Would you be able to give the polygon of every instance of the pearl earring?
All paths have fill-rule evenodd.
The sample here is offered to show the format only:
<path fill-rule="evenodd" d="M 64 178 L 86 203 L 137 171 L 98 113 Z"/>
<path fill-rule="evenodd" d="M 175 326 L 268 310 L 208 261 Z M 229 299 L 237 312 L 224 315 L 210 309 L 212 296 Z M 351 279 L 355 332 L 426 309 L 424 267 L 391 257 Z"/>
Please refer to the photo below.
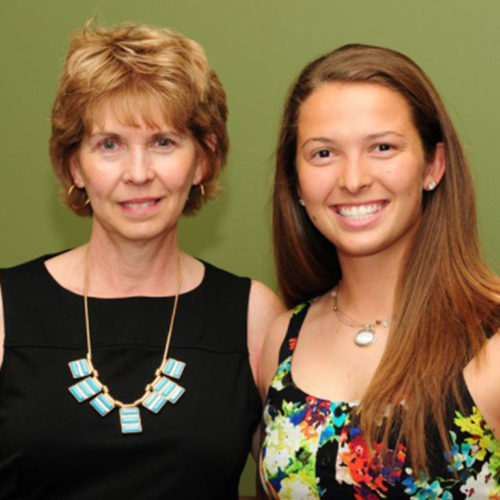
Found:
<path fill-rule="evenodd" d="M 427 190 L 431 191 L 435 189 L 437 185 L 437 183 L 433 180 L 428 184 L 427 189 Z"/>
<path fill-rule="evenodd" d="M 305 203 L 303 199 L 302 198 L 298 198 L 300 199 L 298 200 L 300 205 L 304 207 L 305 207 Z"/>

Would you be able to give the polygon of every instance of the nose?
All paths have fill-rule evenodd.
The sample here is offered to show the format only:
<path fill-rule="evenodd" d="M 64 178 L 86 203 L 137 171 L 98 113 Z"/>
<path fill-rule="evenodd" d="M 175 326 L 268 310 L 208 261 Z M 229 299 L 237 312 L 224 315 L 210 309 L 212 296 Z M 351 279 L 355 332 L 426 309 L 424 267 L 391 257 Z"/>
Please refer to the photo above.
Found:
<path fill-rule="evenodd" d="M 123 177 L 124 181 L 135 184 L 144 184 L 150 181 L 154 178 L 154 170 L 152 160 L 145 149 L 140 147 L 132 148 L 129 152 L 124 170 Z"/>
<path fill-rule="evenodd" d="M 344 158 L 340 165 L 339 184 L 341 188 L 351 193 L 355 193 L 370 185 L 371 183 L 371 176 L 369 162 L 361 156 L 355 156 L 353 157 L 348 157 Z"/>

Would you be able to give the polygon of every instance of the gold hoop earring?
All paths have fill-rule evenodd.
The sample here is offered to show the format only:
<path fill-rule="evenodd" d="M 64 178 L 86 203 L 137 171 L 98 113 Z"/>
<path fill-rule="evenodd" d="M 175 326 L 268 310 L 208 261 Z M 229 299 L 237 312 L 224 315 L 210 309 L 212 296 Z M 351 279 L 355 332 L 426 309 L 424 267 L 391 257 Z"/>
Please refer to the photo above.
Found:
<path fill-rule="evenodd" d="M 90 203 L 90 200 L 87 195 L 86 200 L 83 205 L 84 206 L 78 206 L 74 205 L 70 202 L 70 198 L 72 195 L 75 189 L 80 189 L 73 183 L 69 188 L 67 192 L 67 199 L 70 207 L 76 211 L 80 211 L 87 207 Z M 84 190 L 84 188 L 81 189 Z"/>
<path fill-rule="evenodd" d="M 200 183 L 199 186 L 202 198 L 204 198 L 205 194 L 205 189 L 202 183 Z"/>

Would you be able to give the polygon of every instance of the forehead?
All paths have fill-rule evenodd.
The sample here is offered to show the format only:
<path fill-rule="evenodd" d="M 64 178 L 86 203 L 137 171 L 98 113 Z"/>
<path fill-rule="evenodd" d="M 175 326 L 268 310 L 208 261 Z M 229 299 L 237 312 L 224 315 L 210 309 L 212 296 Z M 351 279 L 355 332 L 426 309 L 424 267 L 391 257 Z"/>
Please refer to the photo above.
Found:
<path fill-rule="evenodd" d="M 299 111 L 298 121 L 299 133 L 301 128 L 326 125 L 339 127 L 349 123 L 358 128 L 365 126 L 377 126 L 377 124 L 388 126 L 413 126 L 413 122 L 410 108 L 405 99 L 397 92 L 382 85 L 373 83 L 330 82 L 323 84 L 314 91 L 302 104 Z"/>
<path fill-rule="evenodd" d="M 185 130 L 184 120 L 176 111 L 175 107 L 167 103 L 157 96 L 147 94 L 139 97 L 139 96 L 128 94 L 120 94 L 116 95 L 105 96 L 88 108 L 84 119 L 86 132 L 91 133 L 97 129 L 104 129 L 111 121 L 126 126 L 155 129 L 172 128 L 180 132 Z"/>

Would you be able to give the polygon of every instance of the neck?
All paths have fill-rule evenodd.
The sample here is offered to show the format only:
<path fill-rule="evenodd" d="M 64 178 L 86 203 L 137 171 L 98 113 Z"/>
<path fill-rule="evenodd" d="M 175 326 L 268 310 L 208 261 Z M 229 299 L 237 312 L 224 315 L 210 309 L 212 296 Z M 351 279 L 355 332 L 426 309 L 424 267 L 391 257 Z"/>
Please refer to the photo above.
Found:
<path fill-rule="evenodd" d="M 362 257 L 355 257 L 338 254 L 342 272 L 342 280 L 339 290 L 341 307 L 345 312 L 362 321 L 378 319 L 390 319 L 393 313 L 395 293 L 402 259 L 402 254 L 388 256 L 386 252 L 379 254 Z"/>
<path fill-rule="evenodd" d="M 136 295 L 156 296 L 173 295 L 176 291 L 178 267 L 178 261 L 181 255 L 178 245 L 177 232 L 176 228 L 163 237 L 149 241 L 124 241 L 113 236 L 99 228 L 93 227 L 91 237 L 86 249 L 89 260 L 89 295 L 118 297 Z"/>

